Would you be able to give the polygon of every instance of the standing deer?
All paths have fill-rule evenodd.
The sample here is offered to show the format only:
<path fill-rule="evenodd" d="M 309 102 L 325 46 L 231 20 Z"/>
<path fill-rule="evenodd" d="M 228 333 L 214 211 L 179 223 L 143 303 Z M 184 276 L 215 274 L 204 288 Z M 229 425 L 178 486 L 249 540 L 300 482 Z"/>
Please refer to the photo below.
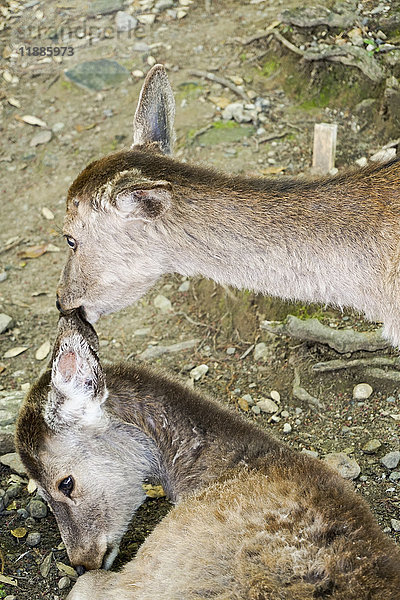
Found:
<path fill-rule="evenodd" d="M 70 560 L 79 573 L 94 570 L 80 577 L 67 600 L 196 600 L 210 598 L 221 600 L 398 600 L 400 587 L 400 553 L 394 542 L 383 534 L 365 502 L 354 491 L 351 485 L 320 461 L 294 451 L 239 416 L 166 375 L 146 367 L 123 364 L 101 367 L 97 356 L 95 332 L 76 315 L 62 317 L 51 368 L 31 387 L 17 421 L 16 442 L 21 459 L 55 514 Z M 160 483 L 175 506 L 150 535 L 132 561 L 119 573 L 106 572 L 117 554 L 119 543 L 134 513 L 144 500 L 143 482 Z"/>
<path fill-rule="evenodd" d="M 374 320 L 384 321 L 384 335 L 395 345 L 400 345 L 400 159 L 340 175 L 308 181 L 291 178 L 263 179 L 223 174 L 207 168 L 186 164 L 170 157 L 174 136 L 173 124 L 175 108 L 172 91 L 164 67 L 157 65 L 150 70 L 143 86 L 135 116 L 132 147 L 90 163 L 69 188 L 64 231 L 70 252 L 59 283 L 57 305 L 62 312 L 82 306 L 90 322 L 95 322 L 100 316 L 128 306 L 148 291 L 162 274 L 174 272 L 187 276 L 202 275 L 221 283 L 290 299 L 352 307 Z"/>

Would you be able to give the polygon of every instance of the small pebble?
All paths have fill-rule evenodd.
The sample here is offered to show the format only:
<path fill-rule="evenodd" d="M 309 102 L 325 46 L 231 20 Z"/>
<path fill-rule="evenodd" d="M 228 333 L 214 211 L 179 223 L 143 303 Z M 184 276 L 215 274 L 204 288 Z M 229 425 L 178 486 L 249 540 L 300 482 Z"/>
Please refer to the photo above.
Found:
<path fill-rule="evenodd" d="M 197 381 L 202 377 L 209 371 L 209 367 L 205 364 L 201 364 L 190 371 L 190 377 L 195 381 Z"/>
<path fill-rule="evenodd" d="M 26 539 L 26 544 L 32 547 L 33 547 L 37 546 L 40 542 L 41 536 L 39 532 L 33 532 L 29 533 Z"/>
<path fill-rule="evenodd" d="M 170 300 L 163 295 L 160 294 L 155 297 L 154 302 L 154 306 L 160 310 L 160 312 L 164 313 L 168 313 L 172 311 L 172 305 Z"/>
<path fill-rule="evenodd" d="M 65 576 L 58 581 L 58 588 L 61 590 L 65 589 L 70 586 L 70 581 L 69 577 Z"/>
<path fill-rule="evenodd" d="M 182 282 L 178 289 L 179 292 L 187 292 L 190 288 L 190 282 L 191 281 L 187 280 L 183 282 Z"/>
<path fill-rule="evenodd" d="M 249 394 L 245 394 L 241 397 L 250 405 L 254 405 L 255 402 L 254 401 L 253 397 Z M 240 394 L 240 389 L 239 392 Z"/>
<path fill-rule="evenodd" d="M 290 423 L 285 423 L 283 427 L 283 433 L 288 434 L 286 433 L 290 433 L 292 430 L 292 425 L 291 427 Z"/>
<path fill-rule="evenodd" d="M 22 508 L 17 510 L 17 513 L 21 518 L 26 519 L 29 515 L 29 514 L 26 509 Z"/>
<path fill-rule="evenodd" d="M 233 355 L 235 353 L 236 349 L 235 347 L 229 347 L 228 349 L 227 347 L 226 353 L 229 355 Z"/>
<path fill-rule="evenodd" d="M 304 448 L 302 448 L 301 453 L 303 453 L 308 455 L 314 458 L 318 458 L 318 452 L 314 451 Z"/>
<path fill-rule="evenodd" d="M 377 439 L 374 439 L 370 440 L 364 445 L 362 449 L 364 453 L 369 454 L 373 454 L 382 446 L 381 442 Z"/>
<path fill-rule="evenodd" d="M 398 471 L 393 471 L 389 476 L 389 480 L 395 482 L 400 480 L 400 472 Z"/>
<path fill-rule="evenodd" d="M 385 467 L 389 469 L 393 469 L 397 467 L 400 461 L 400 451 L 395 451 L 387 453 L 384 457 L 381 458 L 381 462 Z"/>
<path fill-rule="evenodd" d="M 391 521 L 391 525 L 393 530 L 397 532 L 400 532 L 400 520 L 392 518 Z"/>
<path fill-rule="evenodd" d="M 47 516 L 47 507 L 43 502 L 39 500 L 34 499 L 29 503 L 28 507 L 31 517 L 39 519 Z"/>
<path fill-rule="evenodd" d="M 259 415 L 261 411 L 260 407 L 257 405 L 255 405 L 251 407 L 252 412 L 257 415 Z"/>
<path fill-rule="evenodd" d="M 289 412 L 285 410 L 284 409 L 281 413 L 281 417 L 286 418 L 290 417 L 289 416 Z"/>
<path fill-rule="evenodd" d="M 370 397 L 373 392 L 373 389 L 369 384 L 365 383 L 361 383 L 356 385 L 353 389 L 353 399 L 360 400 L 364 400 Z"/>
<path fill-rule="evenodd" d="M 2 282 L 6 280 L 8 276 L 7 272 L 5 271 L 1 272 L 0 273 L 0 282 Z"/>
<path fill-rule="evenodd" d="M 274 390 L 273 389 L 270 393 L 271 399 L 278 403 L 280 402 L 280 395 L 278 391 Z"/>
<path fill-rule="evenodd" d="M 353 479 L 357 478 L 360 473 L 360 468 L 356 461 L 343 452 L 336 453 L 332 453 L 325 456 L 324 461 L 332 468 L 338 472 L 343 478 L 348 479 Z"/>
<path fill-rule="evenodd" d="M 259 407 L 261 411 L 268 413 L 274 413 L 279 410 L 279 408 L 277 404 L 272 400 L 268 398 L 266 398 L 257 402 L 257 406 Z"/>
<path fill-rule="evenodd" d="M 36 522 L 34 518 L 32 517 L 27 517 L 25 520 L 25 525 L 28 527 L 34 527 L 36 524 Z"/>

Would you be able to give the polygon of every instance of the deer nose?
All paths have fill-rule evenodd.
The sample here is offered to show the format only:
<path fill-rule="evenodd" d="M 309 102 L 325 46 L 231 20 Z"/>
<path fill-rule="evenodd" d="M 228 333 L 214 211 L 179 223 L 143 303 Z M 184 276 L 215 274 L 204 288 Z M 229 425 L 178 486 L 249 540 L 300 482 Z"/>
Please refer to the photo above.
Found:
<path fill-rule="evenodd" d="M 78 575 L 79 576 L 83 575 L 86 571 L 86 569 L 83 565 L 79 565 L 75 567 L 75 569 Z"/>

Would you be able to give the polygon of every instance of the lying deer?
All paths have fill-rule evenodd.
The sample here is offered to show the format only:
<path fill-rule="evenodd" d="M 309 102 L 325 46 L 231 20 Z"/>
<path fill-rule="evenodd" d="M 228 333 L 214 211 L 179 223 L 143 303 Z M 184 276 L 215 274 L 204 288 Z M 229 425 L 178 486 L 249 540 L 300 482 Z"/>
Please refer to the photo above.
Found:
<path fill-rule="evenodd" d="M 105 157 L 88 165 L 71 185 L 68 194 L 64 233 L 71 250 L 58 287 L 58 307 L 64 311 L 83 306 L 90 321 L 131 304 L 148 291 L 162 274 L 174 272 L 189 276 L 201 274 L 218 282 L 290 299 L 352 307 L 373 320 L 384 321 L 384 334 L 396 345 L 400 345 L 400 319 L 399 308 L 400 286 L 400 160 L 330 177 L 309 181 L 291 178 L 262 179 L 223 174 L 207 168 L 186 164 L 170 157 L 174 136 L 173 124 L 175 108 L 173 95 L 164 67 L 157 65 L 151 69 L 144 83 L 135 116 L 132 148 Z"/>
<path fill-rule="evenodd" d="M 320 461 L 294 451 L 239 416 L 166 375 L 143 366 L 123 364 L 101 367 L 97 356 L 95 333 L 76 316 L 62 317 L 51 368 L 32 387 L 21 410 L 17 424 L 16 441 L 20 457 L 55 515 L 70 559 L 79 572 L 95 570 L 80 577 L 67 600 L 190 600 L 210 598 L 222 600 L 306 599 L 359 600 L 398 600 L 400 587 L 400 551 L 382 532 L 364 501 L 353 490 L 351 485 Z M 106 572 L 117 554 L 119 543 L 134 513 L 144 500 L 143 482 L 160 483 L 175 506 L 149 536 L 134 559 L 119 573 Z"/>

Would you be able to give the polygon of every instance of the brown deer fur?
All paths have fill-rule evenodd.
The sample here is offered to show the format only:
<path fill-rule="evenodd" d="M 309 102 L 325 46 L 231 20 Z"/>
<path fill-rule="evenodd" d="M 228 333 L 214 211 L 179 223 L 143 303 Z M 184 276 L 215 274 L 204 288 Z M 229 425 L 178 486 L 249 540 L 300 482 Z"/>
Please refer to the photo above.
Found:
<path fill-rule="evenodd" d="M 119 309 L 136 301 L 165 273 L 176 272 L 188 276 L 201 274 L 218 282 L 286 298 L 351 307 L 362 312 L 370 319 L 383 321 L 385 335 L 396 345 L 400 345 L 400 319 L 399 315 L 400 275 L 399 270 L 400 160 L 311 181 L 291 178 L 262 179 L 223 174 L 207 168 L 186 164 L 168 156 L 173 140 L 173 97 L 164 69 L 159 65 L 151 70 L 143 87 L 134 122 L 134 144 L 131 149 L 107 156 L 88 165 L 71 186 L 68 196 L 64 231 L 72 247 L 58 287 L 58 305 L 64 311 L 83 306 L 90 321 L 94 322 L 99 316 Z"/>
<path fill-rule="evenodd" d="M 127 525 L 144 498 L 143 482 L 161 483 L 175 506 L 144 543 L 137 555 L 119 574 L 95 570 L 80 577 L 67 600 L 190 600 L 210 598 L 221 600 L 309 600 L 319 598 L 337 600 L 398 600 L 400 587 L 400 552 L 394 543 L 382 533 L 365 502 L 354 491 L 351 485 L 320 461 L 294 451 L 239 416 L 162 373 L 143 366 L 123 364 L 101 368 L 92 341 L 94 332 L 75 315 L 60 319 L 60 331 L 54 352 L 52 370 L 44 374 L 28 393 L 17 422 L 16 443 L 22 460 L 55 514 L 71 563 L 91 569 L 110 568 Z M 75 485 L 69 495 L 62 493 L 61 483 L 72 476 Z"/>

